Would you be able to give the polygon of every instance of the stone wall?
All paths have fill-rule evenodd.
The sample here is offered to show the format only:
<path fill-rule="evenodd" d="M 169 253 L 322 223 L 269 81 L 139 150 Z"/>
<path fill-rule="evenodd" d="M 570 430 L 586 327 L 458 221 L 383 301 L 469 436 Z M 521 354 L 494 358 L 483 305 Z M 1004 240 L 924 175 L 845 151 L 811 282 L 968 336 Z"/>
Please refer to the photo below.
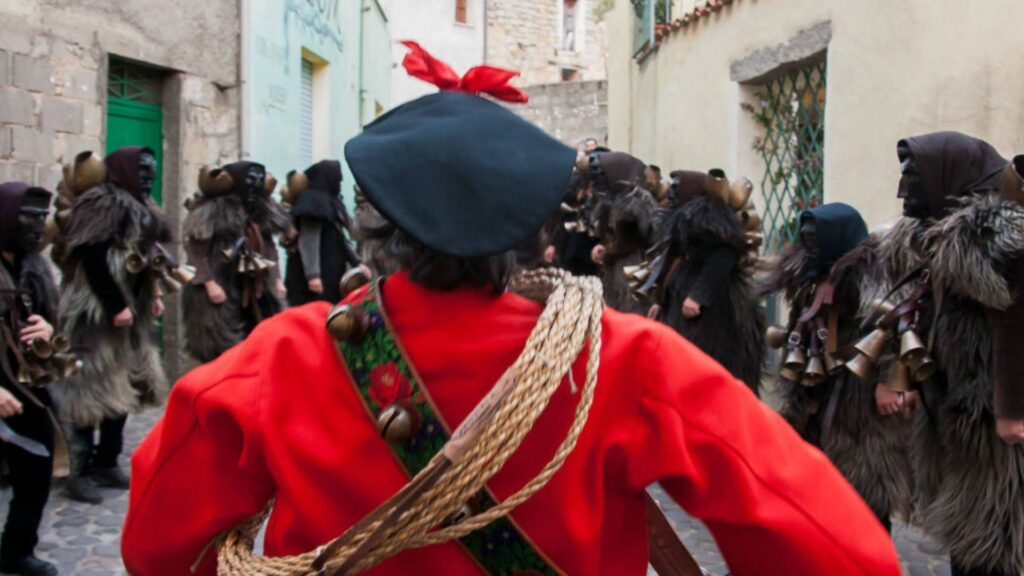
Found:
<path fill-rule="evenodd" d="M 563 50 L 563 39 L 559 34 L 560 7 L 563 0 L 487 0 L 486 60 L 489 64 L 518 70 L 522 73 L 516 84 L 524 86 L 562 82 L 562 71 L 566 69 L 577 70 L 578 76 L 573 80 L 602 80 L 606 78 L 605 55 L 605 24 L 598 20 L 594 10 L 595 0 L 577 0 L 576 10 L 582 10 L 582 37 L 578 38 L 577 51 Z"/>
<path fill-rule="evenodd" d="M 607 86 L 605 81 L 569 82 L 532 86 L 526 89 L 531 101 L 524 105 L 509 105 L 510 109 L 543 129 L 566 144 L 575 147 L 587 138 L 594 138 L 603 143 L 607 131 Z"/>
<path fill-rule="evenodd" d="M 98 0 L 86 3 L 69 0 L 42 0 L 30 2 L 0 2 L 0 181 L 18 180 L 53 189 L 61 178 L 61 165 L 83 149 L 104 153 L 106 137 L 107 70 L 110 56 L 116 56 L 165 70 L 162 92 L 163 119 L 163 205 L 175 223 L 183 219 L 182 201 L 195 190 L 196 173 L 202 164 L 216 164 L 239 157 L 238 88 L 239 28 L 238 2 L 234 0 L 180 0 L 168 14 L 168 4 L 160 0 Z M 179 375 L 186 365 L 181 349 L 182 328 L 177 298 L 168 298 L 164 327 L 167 370 L 173 375 Z"/>

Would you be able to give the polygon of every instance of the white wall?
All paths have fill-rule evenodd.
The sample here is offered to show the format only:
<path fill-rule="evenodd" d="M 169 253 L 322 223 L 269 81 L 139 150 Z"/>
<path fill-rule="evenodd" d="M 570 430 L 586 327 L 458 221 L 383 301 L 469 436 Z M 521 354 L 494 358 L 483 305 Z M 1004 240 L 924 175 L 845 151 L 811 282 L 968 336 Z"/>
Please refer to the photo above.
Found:
<path fill-rule="evenodd" d="M 391 36 L 393 40 L 392 51 L 393 64 L 390 91 L 391 107 L 396 106 L 420 96 L 437 92 L 437 88 L 418 79 L 410 77 L 401 65 L 402 60 L 408 50 L 398 42 L 404 40 L 414 40 L 436 57 L 452 66 L 460 76 L 470 67 L 482 64 L 484 60 L 484 0 L 467 0 L 467 24 L 455 22 L 455 0 L 388 0 L 388 13 Z"/>

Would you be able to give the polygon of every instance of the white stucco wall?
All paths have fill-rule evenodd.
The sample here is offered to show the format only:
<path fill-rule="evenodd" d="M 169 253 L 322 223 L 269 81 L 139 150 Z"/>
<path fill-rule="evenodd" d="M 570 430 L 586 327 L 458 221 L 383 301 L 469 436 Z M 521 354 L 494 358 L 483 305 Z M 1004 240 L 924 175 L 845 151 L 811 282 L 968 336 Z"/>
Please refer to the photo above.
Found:
<path fill-rule="evenodd" d="M 414 40 L 436 57 L 449 64 L 460 75 L 470 68 L 484 62 L 485 27 L 484 22 L 484 0 L 467 0 L 467 24 L 455 22 L 455 0 L 389 0 L 388 5 L 390 34 L 394 42 L 392 46 L 391 105 L 396 106 L 420 96 L 436 92 L 437 88 L 407 74 L 401 63 L 408 50 L 397 42 L 404 40 Z"/>
<path fill-rule="evenodd" d="M 609 16 L 609 144 L 666 168 L 706 169 L 716 165 L 759 181 L 764 166 L 750 144 L 758 132 L 751 118 L 739 106 L 756 88 L 732 80 L 729 66 L 766 49 L 786 44 L 803 31 L 828 21 L 832 31 L 827 53 L 828 81 L 825 126 L 825 200 L 851 203 L 874 225 L 899 214 L 901 204 L 895 197 L 898 174 L 894 143 L 901 137 L 944 129 L 958 130 L 987 140 L 1006 156 L 1024 151 L 1024 36 L 1014 31 L 1024 20 L 1024 3 L 1017 0 L 761 0 L 737 0 L 721 11 L 670 34 L 649 57 L 639 63 L 631 58 L 633 25 L 630 2 L 619 0 Z"/>

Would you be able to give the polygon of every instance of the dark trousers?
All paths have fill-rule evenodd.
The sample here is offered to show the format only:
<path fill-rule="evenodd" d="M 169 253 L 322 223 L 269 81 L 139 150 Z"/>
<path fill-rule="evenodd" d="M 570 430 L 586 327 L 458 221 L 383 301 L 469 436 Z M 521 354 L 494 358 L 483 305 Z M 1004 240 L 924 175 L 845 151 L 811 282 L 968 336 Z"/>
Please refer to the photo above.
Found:
<path fill-rule="evenodd" d="M 959 564 L 956 559 L 951 558 L 950 567 L 951 565 L 951 576 L 1019 576 L 1019 574 L 1015 573 L 995 571 L 991 571 L 980 569 L 968 569 Z"/>
<path fill-rule="evenodd" d="M 9 471 L 9 480 L 13 495 L 0 544 L 0 559 L 15 560 L 32 554 L 38 540 L 38 530 L 49 495 L 52 475 L 52 457 L 40 457 L 29 453 L 16 446 L 0 443 Z M 16 433 L 41 443 L 52 453 L 54 445 L 54 431 L 51 419 L 46 410 L 36 405 L 16 390 L 10 390 L 23 404 L 23 413 L 3 420 Z M 39 389 L 32 392 L 45 406 L 51 403 L 45 390 Z"/>
<path fill-rule="evenodd" d="M 95 428 L 89 427 L 75 427 L 72 436 L 73 465 L 76 475 L 86 475 L 92 468 L 111 468 L 117 466 L 119 456 L 123 450 L 124 440 L 124 430 L 127 419 L 127 415 L 107 418 L 102 421 L 99 427 L 99 440 L 97 444 L 94 436 Z"/>

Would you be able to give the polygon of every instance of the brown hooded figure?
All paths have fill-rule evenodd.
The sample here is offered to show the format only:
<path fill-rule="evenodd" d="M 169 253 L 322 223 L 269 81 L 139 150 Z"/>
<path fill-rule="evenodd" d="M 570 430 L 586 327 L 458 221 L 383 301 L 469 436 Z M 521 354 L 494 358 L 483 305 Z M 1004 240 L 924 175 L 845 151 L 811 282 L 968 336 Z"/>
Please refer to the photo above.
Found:
<path fill-rule="evenodd" d="M 1024 351 L 1020 337 L 1000 341 L 987 316 L 1015 307 L 1012 264 L 1024 251 L 1024 207 L 1003 199 L 998 192 L 1007 163 L 988 143 L 956 132 L 942 132 L 900 140 L 897 149 L 903 169 L 899 196 L 904 199 L 904 217 L 882 240 L 881 253 L 892 284 L 910 276 L 907 287 L 916 287 L 921 296 L 904 300 L 920 319 L 916 328 L 938 368 L 934 375 L 919 384 L 924 406 L 915 419 L 912 449 L 916 484 L 916 511 L 922 526 L 950 551 L 953 574 L 1019 575 L 1024 568 L 1024 448 L 998 435 L 997 417 L 1022 418 L 1011 401 L 1000 407 L 995 387 L 996 349 L 1020 357 Z M 1018 370 L 1011 378 L 1019 383 L 1022 373 Z"/>
<path fill-rule="evenodd" d="M 637 158 L 623 152 L 594 152 L 590 156 L 587 164 L 590 183 L 589 195 L 581 208 L 591 235 L 599 242 L 592 250 L 593 259 L 601 266 L 600 274 L 604 288 L 605 299 L 608 305 L 622 312 L 644 313 L 646 307 L 631 291 L 624 272 L 625 267 L 639 265 L 645 252 L 653 245 L 656 238 L 659 213 L 657 202 L 651 192 L 642 187 L 646 180 L 646 165 Z"/>
<path fill-rule="evenodd" d="M 679 170 L 671 173 L 672 182 L 668 194 L 672 211 L 665 220 L 658 244 L 651 252 L 660 266 L 652 266 L 651 285 L 657 285 L 650 295 L 657 305 L 659 318 L 720 363 L 758 394 L 764 354 L 764 319 L 751 283 L 751 248 L 740 222 L 729 206 L 708 189 L 709 173 Z"/>
<path fill-rule="evenodd" d="M 94 503 L 102 498 L 85 476 L 92 475 L 98 484 L 127 488 L 127 478 L 117 465 L 117 457 L 122 448 L 122 432 L 128 414 L 163 403 L 169 386 L 152 336 L 156 317 L 163 312 L 158 283 L 161 274 L 150 264 L 172 236 L 163 212 L 149 195 L 156 173 L 155 157 L 148 148 L 128 147 L 113 152 L 105 160 L 107 170 L 106 181 L 82 193 L 75 201 L 67 224 L 66 239 L 68 253 L 60 296 L 60 321 L 84 369 L 60 383 L 58 403 L 62 417 L 72 429 L 72 477 L 67 485 L 70 497 Z M 93 446 L 93 430 L 101 428 L 99 446 Z"/>
<path fill-rule="evenodd" d="M 202 169 L 199 182 L 201 194 L 183 223 L 183 236 L 190 263 L 197 272 L 183 292 L 183 308 L 187 333 L 186 349 L 200 362 L 209 362 L 245 338 L 259 322 L 283 310 L 284 288 L 279 268 L 275 237 L 284 233 L 291 224 L 281 205 L 271 196 L 273 176 L 268 176 L 263 165 L 255 162 L 236 162 L 214 170 Z"/>

